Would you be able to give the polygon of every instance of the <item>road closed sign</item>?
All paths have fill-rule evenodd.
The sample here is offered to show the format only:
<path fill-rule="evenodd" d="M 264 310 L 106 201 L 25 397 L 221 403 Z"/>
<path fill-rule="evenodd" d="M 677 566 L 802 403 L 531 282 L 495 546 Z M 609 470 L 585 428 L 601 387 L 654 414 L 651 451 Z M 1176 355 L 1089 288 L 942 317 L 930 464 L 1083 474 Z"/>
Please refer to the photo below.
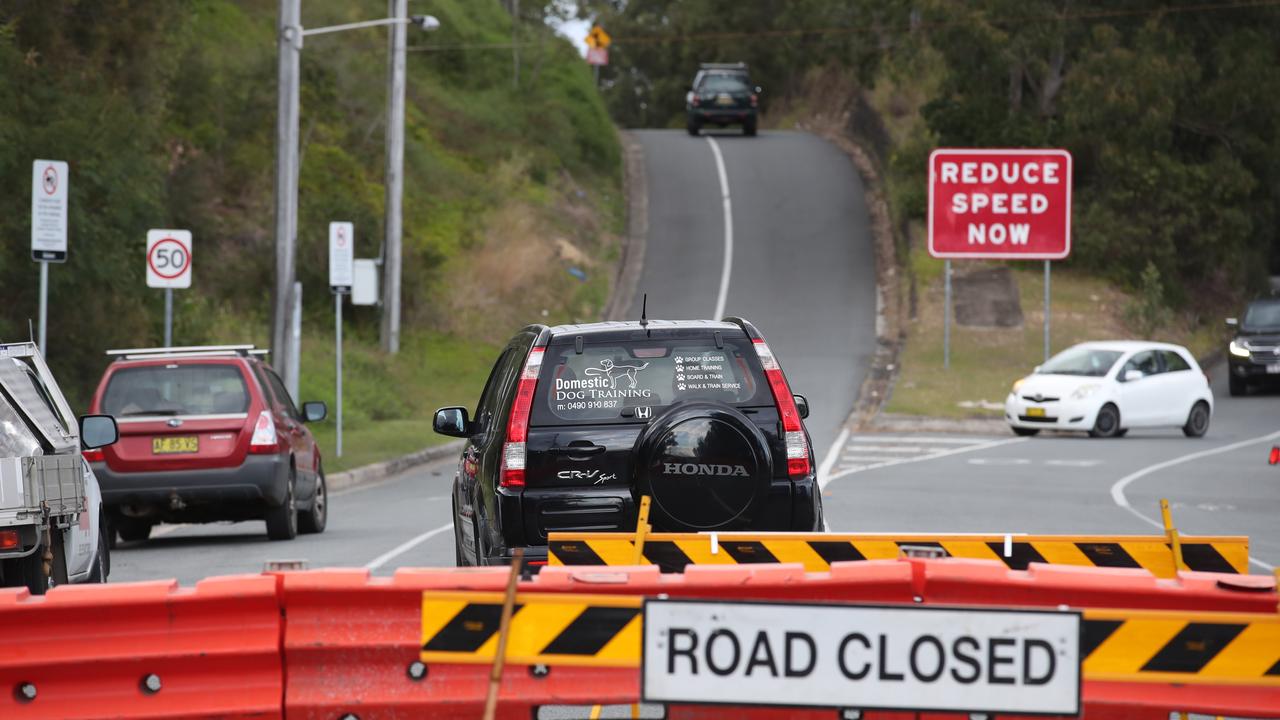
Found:
<path fill-rule="evenodd" d="M 147 266 L 146 274 L 147 286 L 155 288 L 185 289 L 191 287 L 192 259 L 192 236 L 189 230 L 152 229 L 148 231 L 146 260 Z"/>
<path fill-rule="evenodd" d="M 1071 207 L 1072 161 L 1068 151 L 1055 149 L 938 149 L 931 154 L 929 162 L 929 201 L 928 224 L 929 251 L 932 256 L 945 259 L 968 258 L 1059 260 L 1069 256 L 1071 241 Z"/>
<path fill-rule="evenodd" d="M 1080 614 L 1071 612 L 986 610 L 654 600 L 644 606 L 642 696 L 648 702 L 774 705 L 947 712 L 1019 713 L 1075 715 L 1080 712 Z"/>

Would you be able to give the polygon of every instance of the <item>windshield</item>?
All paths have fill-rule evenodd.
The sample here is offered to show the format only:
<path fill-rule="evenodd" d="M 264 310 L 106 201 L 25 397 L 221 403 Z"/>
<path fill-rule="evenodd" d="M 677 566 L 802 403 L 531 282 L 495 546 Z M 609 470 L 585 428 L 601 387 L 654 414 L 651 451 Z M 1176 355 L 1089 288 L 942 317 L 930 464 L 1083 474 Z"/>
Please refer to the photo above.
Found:
<path fill-rule="evenodd" d="M 1081 376 L 1102 377 L 1106 375 L 1123 353 L 1115 350 L 1104 350 L 1077 346 L 1061 352 L 1042 365 L 1036 374 L 1076 375 Z"/>
<path fill-rule="evenodd" d="M 580 355 L 570 346 L 548 348 L 537 390 L 540 397 L 537 404 L 543 422 L 648 419 L 656 409 L 681 401 L 699 399 L 741 405 L 758 403 L 757 393 L 765 384 L 757 380 L 758 362 L 748 344 L 725 341 L 723 349 L 718 349 L 708 340 L 657 341 L 634 345 L 610 343 L 586 346 Z"/>
<path fill-rule="evenodd" d="M 1280 302 L 1259 302 L 1250 304 L 1246 312 L 1243 325 L 1252 330 L 1280 330 Z"/>
<path fill-rule="evenodd" d="M 174 364 L 124 368 L 113 373 L 103 397 L 102 412 L 119 417 L 157 415 L 201 415 L 236 414 L 248 412 L 249 397 L 242 374 L 236 366 L 223 364 Z"/>
<path fill-rule="evenodd" d="M 723 75 L 711 75 L 704 79 L 700 90 L 707 92 L 744 92 L 748 89 L 746 84 L 742 78 L 737 76 Z"/>

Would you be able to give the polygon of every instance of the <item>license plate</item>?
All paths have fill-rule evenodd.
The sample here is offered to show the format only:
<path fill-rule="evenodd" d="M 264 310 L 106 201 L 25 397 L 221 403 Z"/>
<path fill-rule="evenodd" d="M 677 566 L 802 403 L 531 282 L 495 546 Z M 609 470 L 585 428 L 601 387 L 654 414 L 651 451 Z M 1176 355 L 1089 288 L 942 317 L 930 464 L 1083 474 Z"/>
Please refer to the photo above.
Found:
<path fill-rule="evenodd" d="M 1266 374 L 1280 374 L 1280 363 L 1274 363 L 1266 366 Z"/>
<path fill-rule="evenodd" d="M 1027 409 L 1027 417 L 1045 417 L 1045 409 L 1037 407 L 1032 407 Z"/>
<path fill-rule="evenodd" d="M 166 454 L 195 453 L 199 451 L 199 441 L 197 436 L 172 436 L 153 438 L 153 454 Z"/>
<path fill-rule="evenodd" d="M 732 96 L 726 94 L 722 94 L 717 97 L 716 102 L 719 105 L 733 105 L 733 100 Z"/>

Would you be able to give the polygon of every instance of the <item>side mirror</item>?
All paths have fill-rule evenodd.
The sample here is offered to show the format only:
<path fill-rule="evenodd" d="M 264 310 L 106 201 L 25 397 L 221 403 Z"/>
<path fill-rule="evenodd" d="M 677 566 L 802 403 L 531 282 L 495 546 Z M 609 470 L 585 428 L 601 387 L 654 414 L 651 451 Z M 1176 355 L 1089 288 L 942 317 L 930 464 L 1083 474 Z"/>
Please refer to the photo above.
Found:
<path fill-rule="evenodd" d="M 448 436 L 464 438 L 470 435 L 470 422 L 467 409 L 463 407 L 448 407 L 437 410 L 432 427 L 436 433 Z"/>
<path fill-rule="evenodd" d="M 806 419 L 809 417 L 810 411 L 809 405 L 807 399 L 804 395 L 796 394 L 793 397 L 795 403 L 799 414 L 802 419 Z"/>
<path fill-rule="evenodd" d="M 1238 327 L 1239 323 L 1238 318 L 1230 317 L 1231 318 L 1226 318 L 1225 323 L 1227 327 L 1233 328 Z"/>
<path fill-rule="evenodd" d="M 327 417 L 327 404 L 321 401 L 312 401 L 308 402 L 304 402 L 302 410 L 305 422 L 310 423 L 319 422 L 323 420 Z"/>
<path fill-rule="evenodd" d="M 104 447 L 115 443 L 118 439 L 118 428 L 114 417 L 107 415 L 87 415 L 79 417 L 79 426 L 82 449 L 89 450 Z"/>
<path fill-rule="evenodd" d="M 1124 372 L 1123 379 L 1124 382 L 1130 382 L 1142 379 L 1145 375 L 1142 371 L 1134 369 L 1129 369 Z"/>

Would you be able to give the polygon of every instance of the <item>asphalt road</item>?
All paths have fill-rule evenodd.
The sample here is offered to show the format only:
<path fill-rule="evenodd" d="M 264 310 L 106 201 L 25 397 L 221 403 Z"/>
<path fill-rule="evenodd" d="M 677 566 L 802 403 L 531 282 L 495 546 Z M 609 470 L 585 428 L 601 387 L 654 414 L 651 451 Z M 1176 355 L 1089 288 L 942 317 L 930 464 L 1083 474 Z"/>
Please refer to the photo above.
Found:
<path fill-rule="evenodd" d="M 983 437 L 930 434 L 853 437 L 846 444 L 844 473 L 833 472 L 824 493 L 832 531 L 1012 532 L 1082 534 L 1140 534 L 1159 529 L 1159 499 L 1169 498 L 1175 525 L 1186 534 L 1244 534 L 1250 536 L 1254 573 L 1280 564 L 1280 469 L 1266 465 L 1270 446 L 1280 443 L 1280 393 L 1260 393 L 1238 399 L 1227 396 L 1224 366 L 1210 368 L 1216 406 L 1211 428 L 1205 438 L 1188 439 L 1178 430 L 1131 431 L 1124 439 L 1103 440 L 1068 434 L 1017 439 L 1013 434 Z"/>
<path fill-rule="evenodd" d="M 639 318 L 639 293 L 649 293 L 649 317 L 671 319 L 710 318 L 720 310 L 755 322 L 780 358 L 796 392 L 808 394 L 813 411 L 808 423 L 820 462 L 840 432 L 874 348 L 874 269 L 859 176 L 841 153 L 816 137 L 795 133 L 764 133 L 751 140 L 731 134 L 695 139 L 682 132 L 637 132 L 644 151 L 649 185 L 649 239 L 633 316 Z M 1191 534 L 1249 534 L 1257 572 L 1280 562 L 1280 469 L 1266 466 L 1266 452 L 1280 426 L 1280 393 L 1230 399 L 1221 368 L 1212 368 L 1217 406 L 1208 437 L 1192 440 L 1175 431 L 1132 432 L 1124 439 L 1100 440 L 1072 436 L 1017 438 L 1007 433 L 987 437 L 933 434 L 851 435 L 835 448 L 824 500 L 831 530 L 839 531 L 1142 533 L 1154 531 L 1160 497 L 1170 498 L 1178 529 Z M 121 544 L 113 554 L 112 581 L 176 577 L 186 585 L 208 575 L 260 571 L 267 560 L 302 559 L 311 567 L 356 566 L 384 575 L 398 567 L 454 564 L 448 493 L 456 461 L 449 458 L 377 484 L 333 495 L 328 531 L 289 542 L 268 542 L 262 522 L 160 527 L 148 543 Z M 716 149 L 723 161 L 729 224 Z"/>

